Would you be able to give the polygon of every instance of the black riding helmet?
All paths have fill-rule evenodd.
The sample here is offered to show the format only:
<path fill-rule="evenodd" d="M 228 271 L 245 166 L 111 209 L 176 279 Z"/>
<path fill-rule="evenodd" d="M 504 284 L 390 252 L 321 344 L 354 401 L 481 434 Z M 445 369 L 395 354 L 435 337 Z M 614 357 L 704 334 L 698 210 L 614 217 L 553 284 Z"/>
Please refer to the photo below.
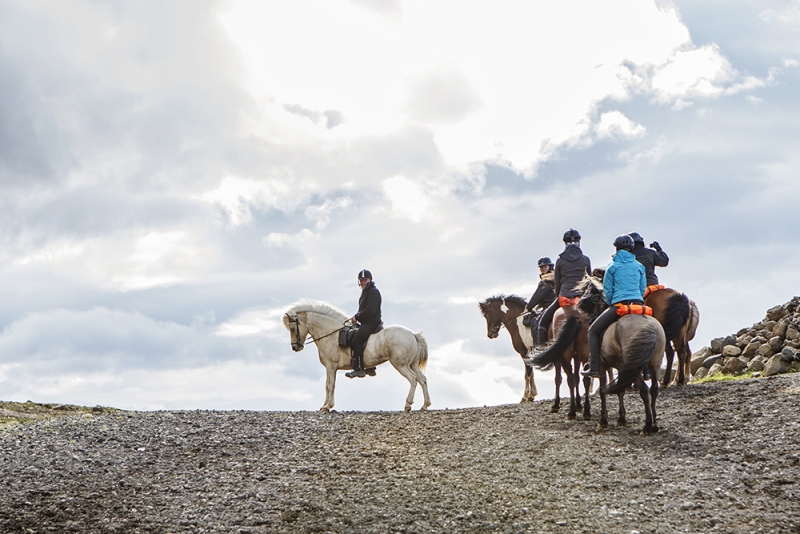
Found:
<path fill-rule="evenodd" d="M 638 243 L 644 245 L 644 240 L 642 236 L 639 233 L 635 232 L 631 232 L 627 234 L 633 239 L 634 244 Z"/>
<path fill-rule="evenodd" d="M 632 252 L 634 247 L 634 241 L 630 235 L 626 234 L 623 234 L 616 237 L 614 241 L 613 246 L 618 250 L 624 250 Z"/>
<path fill-rule="evenodd" d="M 371 280 L 373 278 L 371 272 L 366 269 L 362 269 L 358 274 L 358 279 L 360 280 L 369 279 Z"/>
<path fill-rule="evenodd" d="M 578 231 L 571 228 L 564 233 L 563 240 L 565 244 L 576 243 L 580 243 L 581 237 Z"/>
<path fill-rule="evenodd" d="M 546 257 L 542 257 L 538 260 L 537 265 L 540 267 L 544 265 L 551 267 L 555 266 L 550 258 L 545 256 Z"/>

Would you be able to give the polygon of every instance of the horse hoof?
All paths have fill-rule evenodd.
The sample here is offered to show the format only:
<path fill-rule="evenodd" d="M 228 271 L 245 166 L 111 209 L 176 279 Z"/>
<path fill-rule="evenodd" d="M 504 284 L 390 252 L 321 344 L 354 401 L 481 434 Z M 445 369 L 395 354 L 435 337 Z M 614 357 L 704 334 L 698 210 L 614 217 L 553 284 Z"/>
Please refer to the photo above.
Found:
<path fill-rule="evenodd" d="M 559 411 L 559 407 L 557 406 L 552 406 L 550 410 L 550 413 L 558 413 Z"/>
<path fill-rule="evenodd" d="M 576 414 L 572 413 L 569 413 L 566 418 L 568 420 L 575 420 L 576 418 Z"/>
<path fill-rule="evenodd" d="M 596 427 L 597 430 L 602 430 L 607 428 L 608 427 L 608 423 L 599 422 Z"/>
<path fill-rule="evenodd" d="M 619 427 L 623 427 L 627 426 L 627 421 L 621 419 L 617 421 L 617 426 Z"/>
<path fill-rule="evenodd" d="M 584 414 L 583 416 L 583 420 L 586 421 L 590 421 L 591 419 L 591 415 L 589 414 Z"/>
<path fill-rule="evenodd" d="M 319 409 L 320 413 L 329 413 L 330 411 L 331 410 L 327 407 L 324 407 L 324 406 Z"/>
<path fill-rule="evenodd" d="M 411 410 L 411 406 L 405 406 L 404 411 L 406 412 L 410 412 Z"/>

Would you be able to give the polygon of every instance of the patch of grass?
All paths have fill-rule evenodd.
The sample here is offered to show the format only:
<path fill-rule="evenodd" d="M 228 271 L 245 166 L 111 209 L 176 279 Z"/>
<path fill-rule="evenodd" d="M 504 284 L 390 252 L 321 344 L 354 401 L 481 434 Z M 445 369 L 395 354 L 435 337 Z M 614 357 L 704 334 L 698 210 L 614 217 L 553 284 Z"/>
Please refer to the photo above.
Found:
<path fill-rule="evenodd" d="M 21 424 L 28 423 L 33 421 L 67 416 L 98 415 L 116 413 L 121 411 L 117 409 L 99 406 L 91 407 L 49 403 L 43 404 L 35 403 L 30 401 L 23 403 L 0 401 L 0 430 Z"/>
<path fill-rule="evenodd" d="M 753 378 L 753 372 L 749 371 L 739 375 L 728 375 L 720 373 L 716 373 L 713 375 L 704 377 L 704 378 L 694 381 L 692 381 L 693 384 L 697 384 L 719 382 L 739 380 L 748 379 Z"/>

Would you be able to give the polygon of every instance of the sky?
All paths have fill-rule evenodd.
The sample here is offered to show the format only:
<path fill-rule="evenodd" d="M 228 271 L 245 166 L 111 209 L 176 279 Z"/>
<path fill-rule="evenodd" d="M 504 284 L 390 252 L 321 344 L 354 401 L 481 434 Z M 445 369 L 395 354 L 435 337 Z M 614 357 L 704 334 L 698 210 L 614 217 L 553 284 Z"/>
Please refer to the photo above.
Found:
<path fill-rule="evenodd" d="M 537 258 L 560 254 L 565 229 L 579 229 L 584 251 L 597 267 L 610 262 L 615 236 L 635 230 L 670 254 L 670 265 L 658 271 L 661 282 L 695 299 L 702 315 L 693 350 L 760 320 L 766 309 L 798 295 L 800 260 L 797 203 L 800 196 L 800 1 L 697 0 L 540 2 L 437 0 L 154 1 L 0 0 L 0 399 L 139 409 L 316 410 L 324 402 L 324 372 L 313 344 L 295 354 L 279 317 L 300 298 L 324 300 L 351 314 L 357 310 L 357 272 L 370 268 L 383 295 L 384 322 L 424 331 L 431 349 L 427 374 L 434 409 L 515 403 L 523 396 L 523 366 L 506 333 L 490 341 L 477 302 L 497 294 L 531 295 L 538 281 Z M 337 410 L 401 410 L 409 385 L 386 364 L 372 379 L 336 381 Z M 553 397 L 552 373 L 536 372 L 540 398 Z"/>

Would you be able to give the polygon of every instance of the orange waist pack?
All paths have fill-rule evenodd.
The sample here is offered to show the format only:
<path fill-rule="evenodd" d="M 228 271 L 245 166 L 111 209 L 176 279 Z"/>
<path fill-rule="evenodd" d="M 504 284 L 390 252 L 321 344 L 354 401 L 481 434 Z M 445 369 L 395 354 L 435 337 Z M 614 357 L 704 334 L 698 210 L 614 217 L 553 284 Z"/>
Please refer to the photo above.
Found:
<path fill-rule="evenodd" d="M 644 294 L 644 298 L 645 298 L 652 293 L 656 291 L 665 289 L 665 285 L 655 284 L 647 286 Z"/>
<path fill-rule="evenodd" d="M 647 315 L 652 316 L 652 308 L 648 306 L 636 304 L 615 304 L 616 310 L 617 315 L 621 317 L 629 314 L 640 315 Z"/>
<path fill-rule="evenodd" d="M 580 300 L 580 297 L 572 297 L 572 298 L 564 296 L 559 296 L 558 299 L 560 307 L 572 306 L 577 305 Z"/>

